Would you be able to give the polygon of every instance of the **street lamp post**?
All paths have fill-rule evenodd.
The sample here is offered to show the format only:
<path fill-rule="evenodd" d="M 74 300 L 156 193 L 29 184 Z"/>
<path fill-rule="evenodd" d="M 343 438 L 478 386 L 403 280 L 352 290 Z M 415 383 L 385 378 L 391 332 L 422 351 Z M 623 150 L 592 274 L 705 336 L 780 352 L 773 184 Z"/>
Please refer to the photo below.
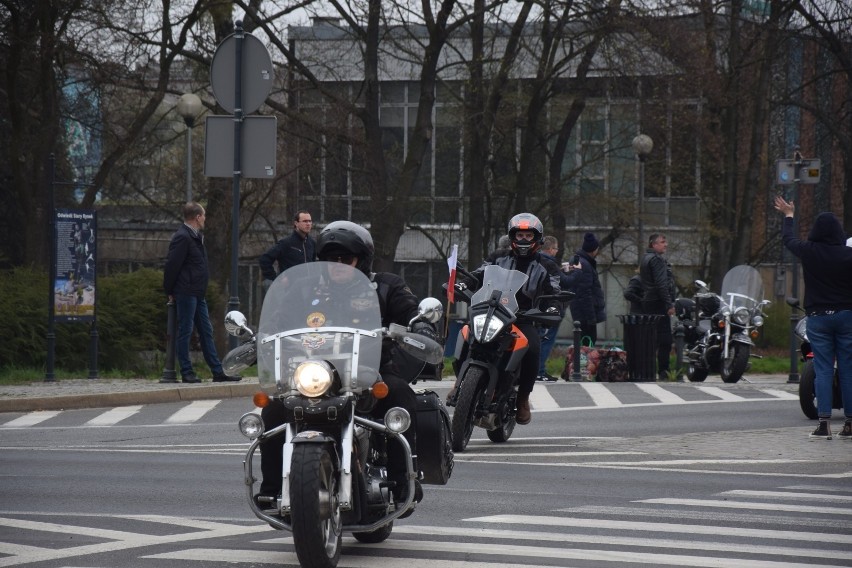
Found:
<path fill-rule="evenodd" d="M 198 116 L 202 110 L 202 104 L 200 99 L 197 95 L 190 93 L 186 93 L 181 96 L 177 104 L 177 112 L 183 119 L 186 125 L 186 202 L 192 202 L 192 129 Z"/>
<path fill-rule="evenodd" d="M 644 191 L 644 176 L 645 158 L 650 154 L 653 149 L 653 140 L 647 135 L 643 134 L 639 134 L 632 139 L 632 147 L 639 160 L 639 175 L 637 192 L 638 196 L 638 205 L 637 209 L 638 223 L 638 234 L 637 259 L 641 261 L 642 253 L 644 248 L 643 239 Z"/>

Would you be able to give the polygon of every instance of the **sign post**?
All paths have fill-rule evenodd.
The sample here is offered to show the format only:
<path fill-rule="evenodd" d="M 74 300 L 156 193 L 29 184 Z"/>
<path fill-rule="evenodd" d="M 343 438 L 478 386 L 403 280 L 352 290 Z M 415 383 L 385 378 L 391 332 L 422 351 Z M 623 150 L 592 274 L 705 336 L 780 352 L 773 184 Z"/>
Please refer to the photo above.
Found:
<path fill-rule="evenodd" d="M 273 74 L 272 63 L 268 51 L 259 39 L 243 31 L 242 21 L 236 20 L 234 33 L 223 40 L 217 48 L 211 66 L 211 85 L 218 104 L 233 115 L 225 118 L 233 122 L 232 155 L 233 168 L 231 173 L 233 180 L 232 186 L 231 273 L 230 277 L 228 311 L 239 309 L 238 284 L 239 229 L 239 216 L 240 180 L 243 173 L 243 126 L 246 113 L 255 112 L 266 99 L 271 91 Z M 207 122 L 205 148 L 217 147 L 215 142 L 218 137 L 211 137 L 211 119 L 217 120 L 224 117 L 208 117 Z M 273 157 L 269 168 L 263 168 L 263 177 L 273 178 L 274 174 L 274 161 L 275 141 L 273 137 L 272 141 Z M 212 152 L 205 152 L 205 174 L 214 169 L 211 165 Z M 237 338 L 229 335 L 229 347 L 237 347 Z"/>
<path fill-rule="evenodd" d="M 794 149 L 793 159 L 776 161 L 776 184 L 793 186 L 791 200 L 795 206 L 798 199 L 799 184 L 816 184 L 820 182 L 821 164 L 820 159 L 807 159 L 803 158 L 797 145 Z M 797 339 L 795 335 L 795 329 L 799 319 L 797 310 L 791 310 L 790 355 L 790 368 L 787 383 L 798 383 L 800 379 L 798 371 L 798 358 Z M 792 296 L 799 299 L 799 265 L 797 257 L 791 254 L 792 258 Z M 797 217 L 793 216 L 793 232 L 797 235 Z"/>

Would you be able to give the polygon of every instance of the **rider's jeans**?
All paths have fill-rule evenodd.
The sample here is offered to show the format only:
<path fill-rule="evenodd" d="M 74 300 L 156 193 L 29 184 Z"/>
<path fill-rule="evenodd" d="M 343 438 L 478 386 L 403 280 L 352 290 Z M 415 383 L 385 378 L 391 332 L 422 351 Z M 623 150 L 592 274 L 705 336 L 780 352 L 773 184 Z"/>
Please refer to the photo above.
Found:
<path fill-rule="evenodd" d="M 175 293 L 176 313 L 178 320 L 178 329 L 176 341 L 176 353 L 180 368 L 181 375 L 185 377 L 194 373 L 190 355 L 190 343 L 193 327 L 198 331 L 199 340 L 205 360 L 214 375 L 223 374 L 223 369 L 217 354 L 213 336 L 213 330 L 210 320 L 206 300 L 202 297 Z"/>
<path fill-rule="evenodd" d="M 807 333 L 814 354 L 815 392 L 817 399 L 817 409 L 819 418 L 830 419 L 832 412 L 832 388 L 835 357 L 837 361 L 838 373 L 844 405 L 845 416 L 852 419 L 852 310 L 845 310 L 829 315 L 818 315 L 808 316 Z"/>

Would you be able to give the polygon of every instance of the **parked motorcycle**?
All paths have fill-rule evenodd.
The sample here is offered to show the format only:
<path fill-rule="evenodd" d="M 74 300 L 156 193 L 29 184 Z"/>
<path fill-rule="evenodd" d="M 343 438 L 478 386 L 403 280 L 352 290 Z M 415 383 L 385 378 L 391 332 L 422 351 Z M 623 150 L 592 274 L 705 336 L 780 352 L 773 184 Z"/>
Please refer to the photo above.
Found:
<path fill-rule="evenodd" d="M 799 395 L 800 407 L 807 418 L 816 420 L 818 415 L 816 402 L 815 379 L 815 374 L 812 348 L 807 336 L 807 325 L 808 317 L 804 316 L 798 321 L 794 329 L 794 334 L 801 342 L 800 348 L 801 356 L 800 360 L 804 363 L 799 378 Z M 843 408 L 839 377 L 835 366 L 832 390 L 832 409 L 838 409 Z M 785 302 L 794 309 L 806 313 L 800 305 L 798 298 L 787 298 Z"/>
<path fill-rule="evenodd" d="M 676 315 L 684 330 L 684 353 L 687 365 L 686 375 L 691 382 L 703 382 L 711 372 L 719 372 L 725 383 L 737 383 L 749 366 L 749 359 L 752 355 L 751 350 L 765 320 L 763 308 L 772 302 L 763 299 L 763 288 L 761 276 L 755 268 L 747 265 L 739 265 L 730 269 L 724 278 L 721 295 L 713 294 L 702 280 L 695 280 L 697 291 L 694 299 L 681 298 L 676 301 Z"/>
<path fill-rule="evenodd" d="M 485 429 L 490 440 L 494 442 L 505 442 L 509 440 L 516 425 L 517 395 L 521 361 L 528 349 L 527 338 L 515 324 L 524 321 L 550 326 L 558 325 L 561 320 L 558 310 L 542 311 L 538 308 L 520 312 L 516 294 L 528 279 L 525 273 L 489 264 L 484 270 L 480 282 L 476 276 L 460 268 L 459 272 L 478 289 L 474 290 L 463 281 L 455 284 L 455 300 L 469 304 L 468 322 L 460 329 L 454 355 L 454 369 L 458 378 L 454 392 L 447 404 L 455 407 L 452 419 L 452 446 L 454 451 L 461 452 L 467 447 L 475 425 Z M 558 295 L 541 296 L 539 301 L 552 300 L 569 301 L 574 295 L 569 292 L 563 292 Z"/>
<path fill-rule="evenodd" d="M 409 330 L 416 321 L 438 322 L 444 312 L 437 298 L 424 299 L 409 326 L 382 327 L 379 299 L 372 281 L 353 267 L 346 284 L 328 283 L 334 272 L 352 268 L 340 263 L 315 262 L 293 266 L 272 283 L 264 300 L 257 335 L 253 334 L 241 312 L 230 312 L 225 319 L 229 333 L 248 340 L 227 355 L 223 363 L 230 374 L 252 365 L 255 352 L 261 392 L 254 396 L 255 406 L 264 407 L 273 397 L 282 403 L 287 413 L 286 423 L 266 432 L 261 416 L 251 411 L 239 419 L 239 430 L 252 441 L 243 460 L 249 506 L 256 516 L 275 528 L 291 531 L 298 560 L 304 568 L 334 568 L 340 559 L 342 534 L 349 531 L 360 542 L 377 543 L 389 538 L 395 520 L 411 512 L 415 495 L 415 478 L 426 484 L 445 484 L 451 475 L 453 464 L 448 414 L 436 392 L 418 391 L 417 432 L 418 444 L 416 460 L 403 434 L 412 422 L 407 410 L 397 407 L 388 410 L 382 421 L 369 416 L 377 401 L 389 392 L 379 373 L 383 339 L 388 339 L 417 361 L 436 364 L 444 360 L 441 344 Z M 283 445 L 282 494 L 266 503 L 256 503 L 253 458 L 261 442 L 276 438 Z M 406 502 L 395 507 L 386 468 L 388 444 L 400 444 L 406 454 L 408 489 Z"/>

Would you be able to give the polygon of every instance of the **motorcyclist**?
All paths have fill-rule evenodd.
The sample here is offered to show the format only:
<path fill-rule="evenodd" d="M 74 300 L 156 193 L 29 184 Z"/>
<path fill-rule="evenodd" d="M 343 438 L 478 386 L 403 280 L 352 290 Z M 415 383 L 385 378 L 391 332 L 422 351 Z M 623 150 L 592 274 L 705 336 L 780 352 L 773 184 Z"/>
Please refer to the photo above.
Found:
<path fill-rule="evenodd" d="M 556 262 L 538 252 L 543 240 L 544 230 L 543 225 L 537 217 L 530 213 L 521 213 L 512 217 L 508 224 L 508 235 L 510 239 L 510 249 L 502 255 L 495 257 L 473 272 L 477 276 L 482 273 L 487 265 L 492 264 L 511 270 L 515 270 L 525 273 L 528 279 L 517 295 L 519 310 L 524 311 L 536 306 L 539 296 L 560 293 L 560 270 Z M 531 421 L 531 413 L 529 397 L 534 387 L 538 374 L 540 354 L 540 335 L 534 324 L 529 322 L 515 323 L 528 340 L 528 349 L 521 364 L 518 392 L 516 420 L 517 424 L 524 425 Z M 559 311 L 560 304 L 557 300 L 538 307 Z"/>
<path fill-rule="evenodd" d="M 375 285 L 378 296 L 383 327 L 387 327 L 392 323 L 406 326 L 418 313 L 418 300 L 400 276 L 388 272 L 375 273 L 371 272 L 375 249 L 371 235 L 365 228 L 348 221 L 336 221 L 329 224 L 320 232 L 317 242 L 317 260 L 348 265 L 366 274 Z M 383 344 L 380 372 L 382 380 L 389 386 L 389 395 L 378 401 L 370 415 L 379 419 L 392 407 L 404 407 L 411 415 L 411 425 L 404 435 L 411 448 L 412 454 L 416 456 L 416 398 L 406 379 L 400 377 L 411 363 L 403 353 L 395 348 L 392 341 L 388 340 Z M 281 437 L 260 443 L 262 480 L 258 497 L 274 497 L 281 493 L 283 449 Z M 391 485 L 395 503 L 403 503 L 407 498 L 407 488 L 405 454 L 399 444 L 391 443 L 388 447 L 388 479 L 396 485 Z M 267 431 L 286 422 L 282 402 L 273 399 L 260 413 Z M 331 285 L 346 283 L 347 267 L 335 265 L 328 270 Z M 433 325 L 426 322 L 416 322 L 412 331 L 437 339 Z M 419 502 L 422 496 L 420 484 L 416 482 L 414 501 Z"/>

